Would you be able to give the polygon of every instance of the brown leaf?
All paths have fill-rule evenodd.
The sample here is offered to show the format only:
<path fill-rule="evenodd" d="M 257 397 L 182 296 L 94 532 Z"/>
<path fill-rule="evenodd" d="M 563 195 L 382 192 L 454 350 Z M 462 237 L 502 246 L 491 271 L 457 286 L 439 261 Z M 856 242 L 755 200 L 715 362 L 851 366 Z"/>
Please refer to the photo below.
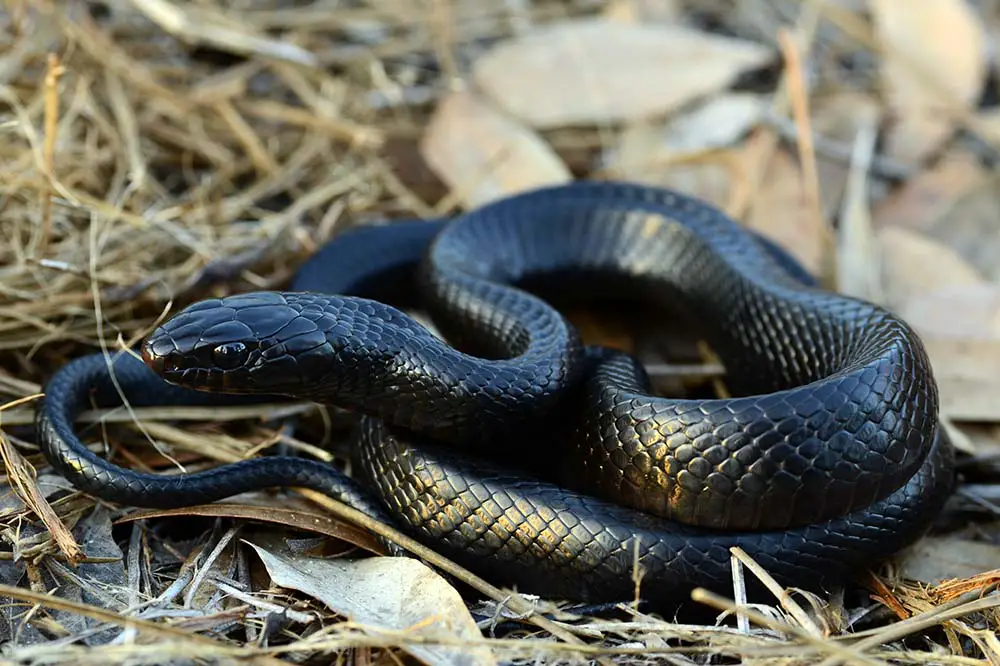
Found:
<path fill-rule="evenodd" d="M 738 158 L 727 152 L 722 154 L 707 155 L 699 159 L 672 164 L 660 170 L 651 170 L 647 177 L 631 179 L 675 190 L 688 195 L 693 196 L 724 210 L 730 210 L 733 194 L 733 183 L 736 178 Z"/>
<path fill-rule="evenodd" d="M 505 110 L 535 127 L 543 128 L 624 121 L 666 113 L 707 94 L 725 88 L 743 71 L 763 66 L 775 56 L 773 50 L 754 42 L 710 34 L 677 25 L 633 24 L 590 18 L 562 21 L 500 44 L 476 62 L 473 73 L 475 82 Z"/>
<path fill-rule="evenodd" d="M 955 199 L 952 206 L 936 222 L 928 231 L 929 235 L 946 243 L 955 249 L 973 266 L 989 280 L 1000 283 L 1000 196 L 998 189 L 1000 177 L 993 175 L 976 183 L 961 196 Z"/>
<path fill-rule="evenodd" d="M 764 117 L 768 108 L 768 101 L 765 96 L 748 93 L 732 93 L 720 95 L 667 122 L 663 128 L 661 140 L 663 148 L 675 153 L 699 151 L 730 146 L 742 137 Z M 627 131 L 623 138 L 623 146 L 627 140 Z"/>
<path fill-rule="evenodd" d="M 900 562 L 901 572 L 906 578 L 932 584 L 936 584 L 953 579 L 973 578 L 985 572 L 995 570 L 1000 559 L 1000 546 L 950 537 L 926 537 L 908 550 Z"/>
<path fill-rule="evenodd" d="M 803 189 L 803 176 L 796 160 L 786 150 L 777 150 L 769 161 L 762 179 L 760 191 L 755 193 L 752 207 L 746 219 L 746 226 L 761 233 L 786 249 L 812 273 L 817 276 L 823 271 L 826 248 L 825 231 L 817 222 L 814 214 L 809 208 Z M 750 143 L 747 152 L 747 165 L 755 164 L 757 146 Z"/>
<path fill-rule="evenodd" d="M 947 286 L 971 286 L 987 284 L 985 279 L 953 249 L 923 234 L 900 227 L 885 227 L 876 233 L 881 261 L 884 304 L 892 308 L 905 308 L 910 301 L 918 299 L 935 290 Z"/>
<path fill-rule="evenodd" d="M 871 0 L 870 4 L 876 33 L 884 49 L 881 72 L 890 105 L 898 120 L 887 139 L 887 152 L 902 161 L 917 162 L 939 147 L 954 130 L 954 113 L 948 113 L 949 108 L 969 109 L 977 101 L 985 78 L 987 64 L 983 29 L 966 0 L 921 0 L 917 2 L 901 2 L 897 0 Z"/>
<path fill-rule="evenodd" d="M 877 207 L 875 214 L 876 227 L 899 226 L 921 232 L 953 249 L 987 280 L 1000 282 L 1000 197 L 997 193 L 1000 177 L 985 172 L 982 166 L 967 157 L 946 160 L 936 168 L 919 175 Z"/>
<path fill-rule="evenodd" d="M 327 514 L 307 508 L 295 508 L 295 500 L 283 500 L 284 506 L 268 505 L 268 499 L 245 495 L 239 502 L 230 501 L 172 509 L 138 510 L 121 518 L 116 522 L 121 523 L 152 518 L 183 516 L 218 517 L 271 523 L 297 530 L 316 533 L 341 540 L 377 554 L 382 554 L 386 552 L 373 535 L 366 531 L 338 520 Z"/>
<path fill-rule="evenodd" d="M 1000 340 L 964 340 L 952 338 L 939 339 L 924 335 L 923 339 L 932 361 L 935 376 L 940 392 L 940 411 L 955 421 L 970 421 L 997 422 L 1000 417 L 1000 380 L 995 371 L 1000 365 Z"/>
<path fill-rule="evenodd" d="M 859 132 L 877 122 L 879 115 L 877 101 L 871 96 L 853 91 L 839 91 L 820 97 L 811 103 L 813 111 L 811 121 L 813 131 L 825 141 L 840 147 L 844 155 L 849 154 Z M 821 149 L 816 155 L 822 209 L 825 217 L 830 220 L 838 214 L 847 182 L 850 166 L 848 159 L 829 157 Z"/>
<path fill-rule="evenodd" d="M 673 150 L 664 140 L 662 128 L 647 124 L 637 124 L 632 126 L 623 134 L 618 161 L 607 170 L 608 177 L 668 188 L 703 200 L 721 208 L 727 208 L 740 162 L 738 151 L 730 150 L 717 151 L 713 150 L 699 151 Z"/>
<path fill-rule="evenodd" d="M 550 147 L 534 132 L 495 110 L 473 92 L 455 92 L 443 99 L 431 118 L 420 146 L 421 153 L 429 166 L 456 194 L 467 207 L 474 207 L 525 189 L 566 182 L 572 179 L 569 170 Z"/>
<path fill-rule="evenodd" d="M 970 129 L 983 139 L 986 142 L 992 145 L 996 145 L 1000 140 L 1000 109 L 992 107 L 977 110 L 974 116 L 974 120 L 970 125 Z"/>
<path fill-rule="evenodd" d="M 610 0 L 603 12 L 604 16 L 610 20 L 631 23 L 654 22 L 659 23 L 674 22 L 683 15 L 683 9 L 679 0 Z"/>
<path fill-rule="evenodd" d="M 952 206 L 953 202 L 978 184 L 983 183 L 987 178 L 982 167 L 975 158 L 967 155 L 947 156 L 933 167 L 919 173 L 879 203 L 873 212 L 876 227 L 897 226 L 930 233 Z"/>
<path fill-rule="evenodd" d="M 767 112 L 767 100 L 763 96 L 747 93 L 733 93 L 720 95 L 666 121 L 641 121 L 630 125 L 624 129 L 619 140 L 618 160 L 614 167 L 626 177 L 642 178 L 657 163 L 667 163 L 673 158 L 731 145 L 750 130 Z"/>
<path fill-rule="evenodd" d="M 728 205 L 738 158 L 737 150 L 722 150 L 736 142 L 762 118 L 767 108 L 766 98 L 746 92 L 720 95 L 667 122 L 649 121 L 632 123 L 623 131 L 619 141 L 617 158 L 608 171 L 612 177 L 669 188 L 697 197 L 724 208 Z"/>
<path fill-rule="evenodd" d="M 491 666 L 497 663 L 489 647 L 480 645 L 448 645 L 457 640 L 481 641 L 482 634 L 457 591 L 429 567 L 415 559 L 402 557 L 341 560 L 309 558 L 287 552 L 272 552 L 252 543 L 276 585 L 300 591 L 321 601 L 337 613 L 350 618 L 360 630 L 379 638 L 383 644 L 397 644 L 422 662 L 435 666 Z M 410 635 L 415 641 L 405 640 Z"/>
<path fill-rule="evenodd" d="M 964 450 L 973 455 L 985 458 L 1000 458 L 1000 424 L 976 423 L 964 423 L 960 426 L 956 426 L 960 433 L 960 438 L 964 440 L 965 445 Z"/>
<path fill-rule="evenodd" d="M 941 411 L 952 419 L 992 421 L 998 419 L 996 405 L 1000 403 L 1000 383 L 993 369 L 1000 363 L 1000 287 L 990 284 L 953 249 L 923 234 L 900 227 L 889 226 L 878 231 L 877 236 L 882 263 L 882 280 L 886 304 L 917 330 L 929 354 L 941 397 Z"/>
<path fill-rule="evenodd" d="M 922 294 L 914 294 L 898 306 L 898 310 L 903 317 L 926 335 L 940 339 L 992 341 L 1000 338 L 1000 286 L 989 284 L 944 285 Z"/>
<path fill-rule="evenodd" d="M 886 304 L 916 329 L 927 349 L 939 388 L 942 412 L 954 420 L 996 421 L 1000 414 L 1000 382 L 994 369 L 1000 365 L 1000 286 L 989 283 L 953 249 L 923 234 L 899 227 L 885 227 L 877 233 L 882 261 L 882 278 Z"/>
<path fill-rule="evenodd" d="M 873 232 L 868 194 L 870 187 L 868 167 L 874 154 L 876 135 L 873 118 L 869 125 L 860 127 L 854 142 L 850 171 L 844 194 L 844 199 L 837 234 L 837 249 L 836 288 L 839 292 L 859 298 L 875 301 L 882 300 L 882 285 L 879 277 L 880 261 Z"/>
<path fill-rule="evenodd" d="M 929 293 L 915 295 L 897 307 L 897 312 L 918 331 L 927 349 L 939 388 L 942 412 L 954 420 L 996 422 L 1000 417 L 1000 378 L 996 371 L 1000 364 L 1000 286 L 990 284 L 943 286 Z"/>

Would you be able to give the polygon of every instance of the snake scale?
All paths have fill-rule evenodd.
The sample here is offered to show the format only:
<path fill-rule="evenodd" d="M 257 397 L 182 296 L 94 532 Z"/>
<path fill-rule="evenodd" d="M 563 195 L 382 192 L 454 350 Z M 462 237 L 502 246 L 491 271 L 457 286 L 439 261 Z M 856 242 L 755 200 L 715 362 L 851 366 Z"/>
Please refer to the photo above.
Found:
<path fill-rule="evenodd" d="M 38 438 L 50 463 L 80 489 L 107 500 L 145 507 L 180 507 L 265 487 L 294 486 L 316 489 L 399 526 L 465 566 L 527 592 L 585 601 L 632 599 L 634 565 L 642 568 L 641 596 L 667 600 L 694 586 L 721 588 L 731 583 L 730 547 L 741 546 L 782 583 L 811 587 L 836 583 L 913 542 L 927 530 L 954 486 L 953 450 L 938 422 L 938 394 L 924 346 L 908 324 L 876 305 L 818 288 L 791 258 L 706 203 L 663 189 L 622 182 L 580 182 L 527 190 L 450 219 L 366 227 L 340 234 L 301 268 L 289 290 L 241 294 L 193 303 L 157 328 L 141 345 L 141 358 L 121 352 L 111 358 L 118 384 L 133 404 L 215 404 L 288 396 L 332 404 L 360 414 L 352 449 L 356 474 L 350 478 L 326 463 L 301 457 L 265 456 L 196 473 L 170 476 L 127 471 L 87 450 L 73 431 L 73 419 L 91 397 L 99 404 L 121 404 L 103 355 L 73 360 L 51 378 L 37 420 Z M 642 365 L 626 352 L 583 345 L 580 334 L 544 294 L 622 300 L 637 313 L 689 311 L 726 367 L 730 398 L 678 399 L 654 395 Z M 435 335 L 403 311 L 412 300 L 428 313 L 441 335 Z"/>

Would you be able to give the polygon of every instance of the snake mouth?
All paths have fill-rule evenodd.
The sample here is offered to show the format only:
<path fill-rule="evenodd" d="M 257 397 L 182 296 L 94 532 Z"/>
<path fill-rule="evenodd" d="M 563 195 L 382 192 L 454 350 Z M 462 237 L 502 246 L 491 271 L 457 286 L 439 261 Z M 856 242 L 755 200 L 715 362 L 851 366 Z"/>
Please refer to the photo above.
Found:
<path fill-rule="evenodd" d="M 155 332 L 143 341 L 140 352 L 141 357 L 145 365 L 160 378 L 169 383 L 179 385 L 188 384 L 192 378 L 190 374 L 191 369 L 186 367 L 174 346 L 166 336 L 160 336 Z"/>
<path fill-rule="evenodd" d="M 165 366 L 165 360 L 163 356 L 154 353 L 149 339 L 146 339 L 141 346 L 141 357 L 146 366 L 158 375 L 162 376 Z"/>
<path fill-rule="evenodd" d="M 170 354 L 157 354 L 149 344 L 143 344 L 141 356 L 146 366 L 167 383 L 196 390 L 232 393 L 225 374 L 212 372 L 205 368 L 197 367 L 186 367 L 179 363 L 179 359 Z"/>
<path fill-rule="evenodd" d="M 200 391 L 215 391 L 225 393 L 253 393 L 252 389 L 244 388 L 245 381 L 234 379 L 233 374 L 242 375 L 245 371 L 243 365 L 250 355 L 247 346 L 241 342 L 228 342 L 223 344 L 198 347 L 188 350 L 179 348 L 173 337 L 158 330 L 149 335 L 141 344 L 140 355 L 146 367 L 167 383 Z"/>

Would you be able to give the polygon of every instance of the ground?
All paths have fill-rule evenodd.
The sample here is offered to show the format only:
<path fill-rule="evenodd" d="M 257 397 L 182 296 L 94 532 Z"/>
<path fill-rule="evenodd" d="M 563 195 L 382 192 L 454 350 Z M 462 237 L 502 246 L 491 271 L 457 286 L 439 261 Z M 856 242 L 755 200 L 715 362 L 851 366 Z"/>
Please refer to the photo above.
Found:
<path fill-rule="evenodd" d="M 997 453 L 1000 449 L 1000 275 L 996 159 L 1000 138 L 995 56 L 1000 16 L 991 0 L 829 0 L 405 1 L 118 0 L 69 2 L 10 0 L 0 41 L 0 212 L 0 446 L 8 484 L 1 510 L 0 592 L 5 597 L 0 663 L 327 663 L 345 656 L 363 664 L 411 657 L 431 663 L 494 663 L 498 660 L 717 663 L 768 659 L 789 663 L 995 663 L 998 659 Z M 740 594 L 696 600 L 710 611 L 706 624 L 679 623 L 629 607 L 580 609 L 510 594 L 426 550 L 414 559 L 319 557 L 356 549 L 380 552 L 381 545 L 339 506 L 304 493 L 258 494 L 209 506 L 159 513 L 96 502 L 53 474 L 34 442 L 32 416 L 47 377 L 73 357 L 132 344 L 182 306 L 208 296 L 281 287 L 306 257 L 345 228 L 392 219 L 449 215 L 537 185 L 603 177 L 667 186 L 705 199 L 786 248 L 830 288 L 886 305 L 913 325 L 927 345 L 940 391 L 942 423 L 959 449 L 960 484 L 928 537 L 873 572 L 861 572 L 848 595 L 786 595 L 715 623 L 712 614 L 733 609 Z M 279 442 L 328 461 L 344 452 L 346 415 L 307 404 L 258 409 L 139 408 L 88 413 L 90 442 L 122 465 L 161 471 L 202 468 L 251 456 Z M 720 367 L 696 345 L 679 345 L 686 355 L 643 358 L 668 387 L 724 381 Z M 590 339 L 639 350 L 632 331 L 581 313 L 574 318 Z M 289 437 L 278 416 L 299 414 L 307 426 Z M 427 639 L 445 620 L 450 643 Z M 768 578 L 749 562 L 745 576 Z"/>

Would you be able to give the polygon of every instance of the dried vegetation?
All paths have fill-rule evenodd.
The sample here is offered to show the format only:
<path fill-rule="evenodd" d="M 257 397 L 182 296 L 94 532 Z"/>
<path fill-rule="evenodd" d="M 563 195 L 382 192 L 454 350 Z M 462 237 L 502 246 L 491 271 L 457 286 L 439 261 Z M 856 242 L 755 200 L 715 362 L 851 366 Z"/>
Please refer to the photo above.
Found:
<path fill-rule="evenodd" d="M 0 440 L 7 485 L 0 508 L 1 663 L 389 663 L 407 655 L 431 663 L 519 661 L 629 663 L 998 663 L 998 455 L 1000 448 L 1000 210 L 996 169 L 1000 132 L 995 75 L 1000 13 L 994 0 L 555 0 L 451 2 L 444 0 L 104 0 L 8 0 L 0 44 Z M 777 593 L 772 605 L 749 608 L 718 623 L 680 624 L 633 607 L 574 609 L 501 591 L 424 551 L 441 576 L 414 560 L 319 557 L 378 545 L 343 509 L 315 497 L 263 495 L 174 512 L 142 512 L 96 503 L 51 473 L 33 443 L 32 410 L 46 376 L 73 356 L 132 343 L 177 307 L 207 295 L 280 286 L 309 253 L 345 227 L 385 218 L 444 215 L 520 189 L 575 178 L 617 177 L 667 185 L 712 201 L 787 247 L 831 286 L 890 305 L 918 326 L 932 354 L 948 425 L 962 451 L 962 484 L 931 535 L 889 566 L 859 578 L 860 591 L 823 598 Z M 150 408 L 86 414 L 89 440 L 121 463 L 148 470 L 197 469 L 250 456 L 280 441 L 330 460 L 343 441 L 340 416 L 308 405 L 283 405 L 266 412 Z M 718 368 L 696 355 L 656 366 L 663 379 L 713 377 Z M 591 335 L 630 346 L 629 334 L 582 319 Z M 314 426 L 289 438 L 278 418 L 295 412 Z M 733 601 L 704 594 L 697 602 L 713 612 L 733 609 Z M 465 599 L 447 582 L 464 578 Z M 749 562 L 744 575 L 767 577 Z"/>

